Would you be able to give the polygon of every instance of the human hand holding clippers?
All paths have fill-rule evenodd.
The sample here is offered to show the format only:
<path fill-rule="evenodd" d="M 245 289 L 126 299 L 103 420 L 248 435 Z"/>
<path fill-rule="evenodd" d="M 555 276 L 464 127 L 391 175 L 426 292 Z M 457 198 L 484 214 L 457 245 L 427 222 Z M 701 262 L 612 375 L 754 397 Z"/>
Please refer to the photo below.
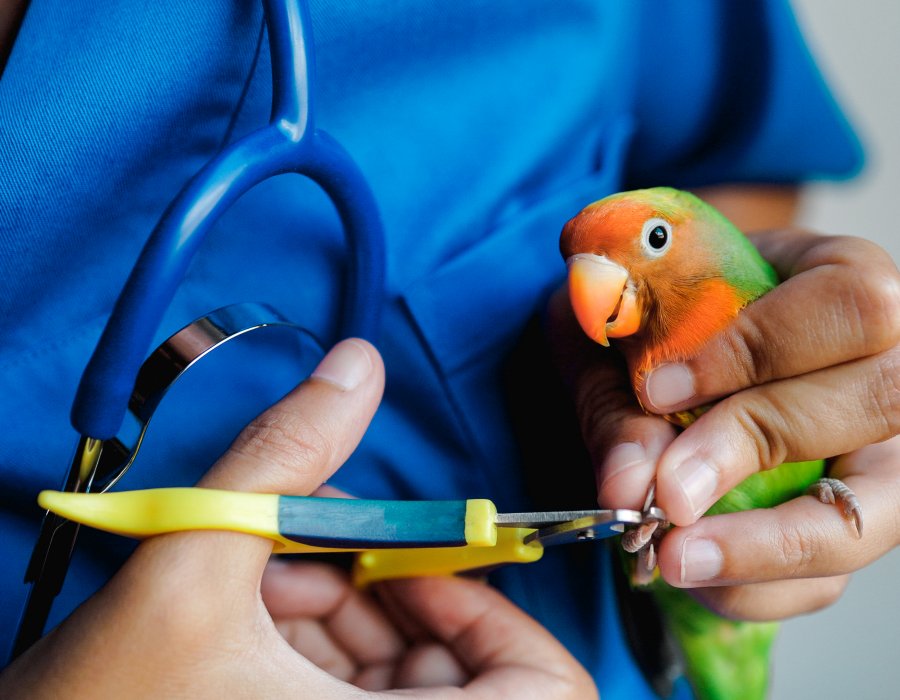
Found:
<path fill-rule="evenodd" d="M 232 695 L 332 697 L 359 696 L 354 685 L 370 690 L 419 686 L 418 697 L 443 697 L 453 692 L 445 686 L 463 686 L 470 697 L 522 696 L 529 693 L 550 697 L 586 698 L 596 694 L 590 677 L 550 634 L 488 586 L 471 580 L 438 578 L 381 583 L 372 595 L 354 590 L 338 571 L 320 564 L 278 562 L 268 566 L 272 541 L 243 533 L 194 531 L 154 537 L 142 543 L 120 572 L 60 626 L 28 650 L 0 676 L 0 695 L 22 695 L 196 697 Z M 302 495 L 312 493 L 351 454 L 376 408 L 383 388 L 383 368 L 377 352 L 364 341 L 350 340 L 339 344 L 300 387 L 253 422 L 199 484 L 207 488 Z"/>

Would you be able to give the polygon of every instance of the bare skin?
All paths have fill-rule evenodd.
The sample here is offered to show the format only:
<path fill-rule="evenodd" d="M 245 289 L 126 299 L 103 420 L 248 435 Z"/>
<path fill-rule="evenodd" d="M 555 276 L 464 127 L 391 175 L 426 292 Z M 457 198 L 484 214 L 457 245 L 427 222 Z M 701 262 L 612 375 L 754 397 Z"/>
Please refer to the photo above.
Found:
<path fill-rule="evenodd" d="M 121 571 L 98 593 L 0 675 L 0 696 L 23 698 L 218 698 L 222 697 L 359 698 L 401 695 L 420 698 L 596 698 L 596 690 L 588 674 L 548 632 L 490 587 L 479 582 L 448 578 L 399 581 L 383 585 L 374 596 L 353 589 L 343 574 L 323 564 L 270 562 L 271 542 L 238 533 L 190 532 L 152 538 L 142 543 Z M 348 340 L 335 347 L 310 379 L 245 429 L 228 452 L 199 483 L 204 487 L 301 495 L 312 493 L 341 465 L 356 446 L 381 398 L 384 368 L 375 349 L 364 341 Z"/>
<path fill-rule="evenodd" d="M 0 77 L 3 72 L 28 6 L 30 0 L 5 0 L 0 5 Z"/>
<path fill-rule="evenodd" d="M 698 192 L 744 230 L 771 228 L 750 237 L 786 282 L 744 310 L 738 320 L 688 363 L 654 368 L 639 395 L 644 408 L 661 415 L 720 401 L 680 435 L 660 416 L 648 415 L 624 395 L 632 391 L 623 363 L 581 334 L 562 290 L 551 303 L 551 336 L 557 340 L 558 361 L 573 389 L 585 439 L 596 466 L 599 500 L 603 506 L 640 508 L 651 482 L 656 479 L 657 501 L 676 527 L 663 538 L 657 553 L 661 573 L 672 586 L 691 587 L 707 605 L 730 616 L 747 619 L 776 619 L 817 609 L 836 600 L 846 583 L 846 575 L 894 548 L 900 539 L 900 441 L 892 438 L 900 432 L 900 274 L 888 255 L 875 244 L 856 238 L 823 236 L 789 228 L 797 199 L 794 190 L 775 187 Z M 848 482 L 866 514 L 865 538 L 859 540 L 852 520 L 806 496 L 770 510 L 699 518 L 719 497 L 756 470 L 831 455 L 842 455 L 831 462 L 831 476 Z M 692 490 L 682 467 L 694 458 L 709 465 L 711 477 Z"/>

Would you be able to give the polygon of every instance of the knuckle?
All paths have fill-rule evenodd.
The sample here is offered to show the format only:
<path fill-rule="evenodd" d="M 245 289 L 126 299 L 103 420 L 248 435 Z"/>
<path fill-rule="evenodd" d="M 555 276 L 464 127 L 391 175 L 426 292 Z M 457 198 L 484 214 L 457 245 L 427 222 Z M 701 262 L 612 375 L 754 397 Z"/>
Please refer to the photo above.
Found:
<path fill-rule="evenodd" d="M 607 373 L 604 377 L 583 376 L 576 389 L 575 396 L 575 406 L 579 421 L 584 442 L 593 455 L 597 455 L 604 445 L 614 443 L 616 431 L 624 417 L 640 411 L 630 384 L 625 376 Z"/>
<path fill-rule="evenodd" d="M 878 245 L 866 239 L 854 236 L 836 235 L 824 235 L 818 237 L 818 241 L 799 259 L 796 267 L 802 270 L 817 267 L 832 265 L 851 268 L 858 274 L 868 271 L 874 266 L 889 258 L 888 254 Z"/>
<path fill-rule="evenodd" d="M 741 313 L 722 338 L 731 354 L 737 361 L 735 369 L 743 375 L 744 386 L 763 384 L 775 377 L 775 370 L 772 360 L 772 354 L 773 342 L 777 341 L 777 334 L 773 337 L 768 337 L 764 329 L 754 318 L 751 313 Z"/>
<path fill-rule="evenodd" d="M 881 439 L 885 439 L 895 436 L 900 430 L 900 348 L 895 348 L 879 356 L 876 364 L 877 370 L 870 375 L 870 387 L 869 391 L 876 414 L 875 418 L 879 425 Z"/>
<path fill-rule="evenodd" d="M 784 413 L 777 405 L 761 406 L 756 401 L 742 400 L 737 396 L 727 400 L 734 405 L 733 416 L 740 430 L 747 436 L 751 448 L 755 453 L 759 470 L 766 470 L 774 468 L 786 461 L 788 453 L 783 422 Z"/>
<path fill-rule="evenodd" d="M 818 550 L 815 539 L 811 537 L 801 528 L 782 522 L 780 527 L 776 528 L 773 534 L 774 541 L 772 549 L 776 556 L 777 564 L 783 572 L 785 578 L 795 578 L 809 575 L 808 569 L 815 559 Z"/>
<path fill-rule="evenodd" d="M 875 352 L 886 349 L 900 342 L 900 280 L 895 269 L 891 271 L 882 269 L 870 271 L 866 274 L 854 273 L 853 279 L 857 291 L 847 296 L 853 308 L 851 312 L 858 318 L 860 334 L 865 341 L 866 351 Z"/>
<path fill-rule="evenodd" d="M 317 426 L 300 415 L 274 410 L 269 410 L 253 420 L 238 437 L 231 449 L 239 454 L 255 459 L 264 459 L 267 464 L 274 464 L 288 469 L 307 468 L 329 460 L 335 449 L 332 440 Z"/>
<path fill-rule="evenodd" d="M 900 274 L 888 253 L 875 243 L 861 238 L 845 236 L 831 236 L 823 239 L 821 244 L 812 248 L 808 254 L 809 259 L 804 261 L 804 266 L 834 267 L 834 287 L 842 303 L 841 310 L 844 325 L 849 326 L 852 333 L 860 339 L 867 353 L 877 352 L 900 342 Z"/>

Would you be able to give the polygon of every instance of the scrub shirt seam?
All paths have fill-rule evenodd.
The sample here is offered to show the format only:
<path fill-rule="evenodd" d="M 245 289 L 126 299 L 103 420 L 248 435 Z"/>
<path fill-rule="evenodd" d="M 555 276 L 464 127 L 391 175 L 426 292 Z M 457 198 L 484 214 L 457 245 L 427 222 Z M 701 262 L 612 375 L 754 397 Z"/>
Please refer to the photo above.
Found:
<path fill-rule="evenodd" d="M 247 99 L 259 63 L 266 26 L 264 14 L 260 24 L 255 50 L 238 98 L 217 150 L 222 151 L 231 141 Z M 206 290 L 207 286 L 202 283 L 211 281 L 215 277 L 204 264 L 201 255 L 199 264 L 195 256 L 192 260 L 190 268 L 185 273 L 179 285 L 179 290 L 192 284 L 196 290 Z M 219 226 L 214 225 L 212 235 Z M 211 294 L 207 293 L 206 298 L 212 298 Z M 220 308 L 220 304 L 212 308 Z"/>
<path fill-rule="evenodd" d="M 224 148 L 230 141 L 249 92 L 250 87 L 258 65 L 263 39 L 265 35 L 265 18 L 262 18 L 260 26 L 255 51 L 240 94 L 220 144 L 220 149 Z"/>
<path fill-rule="evenodd" d="M 450 406 L 457 428 L 464 439 L 467 455 L 470 459 L 482 456 L 477 444 L 477 440 L 464 416 L 464 412 L 454 392 L 449 379 L 428 337 L 419 324 L 417 316 L 410 307 L 406 297 L 401 295 L 400 302 L 405 314 L 410 322 L 410 326 L 426 356 Z"/>

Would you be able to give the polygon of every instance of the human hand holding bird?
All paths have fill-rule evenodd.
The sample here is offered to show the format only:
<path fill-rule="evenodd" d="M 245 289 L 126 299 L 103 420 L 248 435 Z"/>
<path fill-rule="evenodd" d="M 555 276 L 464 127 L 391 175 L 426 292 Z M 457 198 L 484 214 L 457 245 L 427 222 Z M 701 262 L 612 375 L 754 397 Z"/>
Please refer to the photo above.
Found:
<path fill-rule="evenodd" d="M 717 212 L 687 193 L 660 189 L 617 195 L 589 206 L 566 226 L 560 248 L 569 261 L 571 302 L 581 326 L 600 343 L 613 336 L 627 363 L 627 370 L 566 333 L 573 324 L 564 294 L 555 300 L 554 335 L 564 338 L 560 352 L 581 413 L 583 431 L 597 467 L 602 504 L 637 507 L 655 478 L 659 503 L 679 527 L 662 541 L 658 563 L 667 582 L 683 587 L 772 582 L 705 590 L 698 596 L 710 606 L 730 616 L 767 620 L 812 609 L 832 600 L 842 590 L 842 579 L 831 578 L 858 568 L 896 545 L 898 529 L 889 509 L 890 495 L 898 493 L 896 466 L 873 473 L 873 454 L 899 456 L 896 441 L 873 447 L 864 446 L 892 437 L 898 429 L 896 373 L 900 287 L 896 268 L 884 252 L 863 240 L 776 231 L 753 239 L 786 282 L 766 295 L 778 278 L 741 234 Z M 768 472 L 732 491 L 741 497 L 727 509 L 767 506 L 788 501 L 775 509 L 696 519 L 747 476 L 791 460 L 810 460 L 843 453 L 831 470 L 851 482 L 865 507 L 868 537 L 862 541 L 835 509 L 817 505 L 810 499 L 789 500 L 815 475 L 810 469 Z M 716 404 L 679 437 L 670 425 L 640 407 L 685 426 L 719 398 Z M 595 304 L 602 287 L 618 291 Z M 632 384 L 639 400 L 624 398 Z M 595 256 L 617 261 L 618 271 Z"/>

